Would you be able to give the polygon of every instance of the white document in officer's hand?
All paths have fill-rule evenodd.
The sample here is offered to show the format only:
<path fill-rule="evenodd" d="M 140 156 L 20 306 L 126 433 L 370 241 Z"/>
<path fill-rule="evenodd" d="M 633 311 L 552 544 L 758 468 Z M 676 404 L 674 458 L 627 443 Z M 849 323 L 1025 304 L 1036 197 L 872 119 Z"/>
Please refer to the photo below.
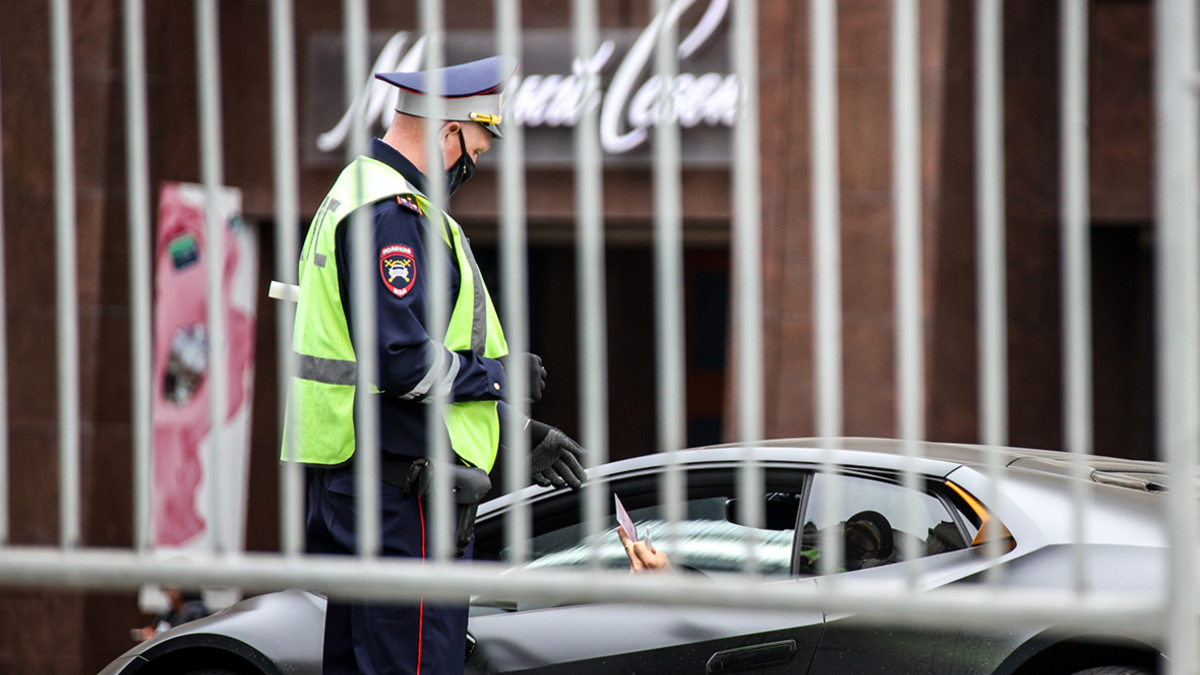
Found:
<path fill-rule="evenodd" d="M 635 526 L 632 520 L 623 506 L 618 496 L 614 493 L 616 516 L 618 523 L 624 530 L 627 536 L 633 541 L 637 541 L 638 539 Z"/>

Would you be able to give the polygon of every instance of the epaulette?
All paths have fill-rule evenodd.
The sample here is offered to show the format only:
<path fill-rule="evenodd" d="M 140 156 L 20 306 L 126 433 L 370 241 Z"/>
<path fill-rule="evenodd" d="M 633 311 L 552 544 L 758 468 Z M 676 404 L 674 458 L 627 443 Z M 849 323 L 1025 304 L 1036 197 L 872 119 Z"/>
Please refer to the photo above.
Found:
<path fill-rule="evenodd" d="M 397 195 L 397 201 L 399 205 L 419 215 L 423 215 L 423 211 L 415 198 L 410 195 Z"/>

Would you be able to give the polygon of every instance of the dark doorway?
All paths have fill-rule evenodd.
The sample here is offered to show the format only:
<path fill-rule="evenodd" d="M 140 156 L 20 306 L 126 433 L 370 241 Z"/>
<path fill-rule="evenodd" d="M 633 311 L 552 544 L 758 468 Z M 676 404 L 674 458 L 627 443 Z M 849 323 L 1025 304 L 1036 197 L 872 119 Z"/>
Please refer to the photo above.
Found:
<path fill-rule="evenodd" d="M 1092 227 L 1092 284 L 1095 452 L 1100 455 L 1138 459 L 1155 459 L 1155 409 L 1156 391 L 1153 230 L 1146 224 Z"/>

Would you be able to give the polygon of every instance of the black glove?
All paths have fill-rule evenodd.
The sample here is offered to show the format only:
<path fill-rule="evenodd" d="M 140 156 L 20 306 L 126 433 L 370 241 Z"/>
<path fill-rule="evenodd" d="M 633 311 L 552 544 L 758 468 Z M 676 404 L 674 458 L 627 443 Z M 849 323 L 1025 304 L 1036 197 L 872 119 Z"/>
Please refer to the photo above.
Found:
<path fill-rule="evenodd" d="M 580 461 L 584 455 L 584 450 L 574 441 L 558 429 L 531 419 L 529 424 L 531 453 L 530 458 L 531 477 L 538 486 L 547 487 L 552 485 L 556 488 L 569 487 L 578 491 L 587 477 L 586 473 Z"/>
<path fill-rule="evenodd" d="M 529 386 L 529 401 L 536 402 L 540 400 L 545 387 L 546 371 L 543 366 L 541 357 L 531 353 L 523 354 L 510 354 L 502 358 L 501 363 L 507 373 L 512 368 L 526 367 L 529 374 L 528 382 Z"/>

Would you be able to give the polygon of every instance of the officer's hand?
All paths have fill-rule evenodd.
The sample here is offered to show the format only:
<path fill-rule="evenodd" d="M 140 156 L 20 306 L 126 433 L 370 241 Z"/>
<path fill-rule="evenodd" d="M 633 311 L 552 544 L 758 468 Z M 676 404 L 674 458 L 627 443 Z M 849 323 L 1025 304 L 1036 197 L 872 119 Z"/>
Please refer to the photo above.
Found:
<path fill-rule="evenodd" d="M 553 486 L 557 488 L 569 487 L 578 491 L 588 476 L 581 463 L 585 452 L 578 444 L 557 428 L 532 420 L 529 425 L 531 454 L 530 463 L 532 478 L 537 485 L 544 487 Z"/>
<path fill-rule="evenodd" d="M 541 357 L 531 353 L 522 354 L 511 354 L 502 358 L 501 362 L 507 374 L 512 368 L 526 368 L 529 374 L 528 378 L 529 388 L 529 398 L 533 403 L 540 400 L 545 387 L 546 371 L 543 366 Z"/>

